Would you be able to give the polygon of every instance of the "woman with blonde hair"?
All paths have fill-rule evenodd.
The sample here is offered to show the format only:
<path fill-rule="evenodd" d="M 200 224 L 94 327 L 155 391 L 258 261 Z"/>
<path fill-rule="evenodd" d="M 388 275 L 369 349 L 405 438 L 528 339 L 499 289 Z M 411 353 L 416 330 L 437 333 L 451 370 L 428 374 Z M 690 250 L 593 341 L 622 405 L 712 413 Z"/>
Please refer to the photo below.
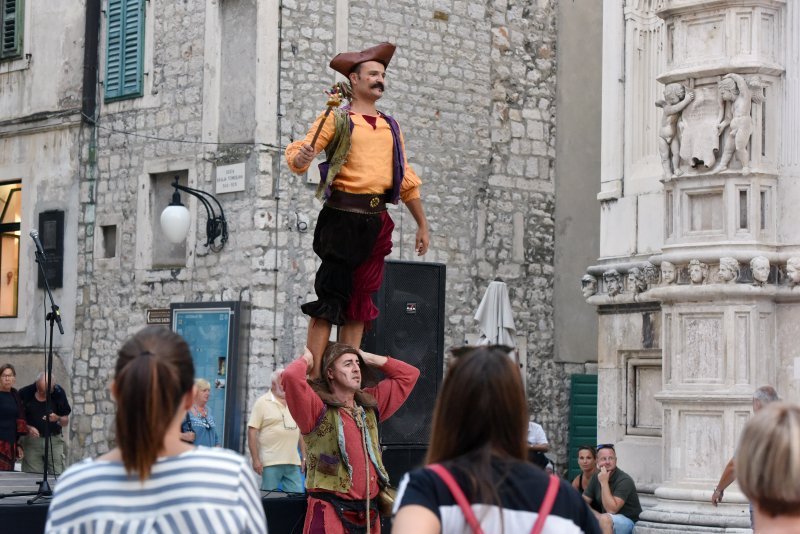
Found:
<path fill-rule="evenodd" d="M 742 433 L 735 461 L 735 472 L 740 488 L 753 505 L 754 531 L 760 534 L 800 532 L 800 456 L 800 405 L 778 402 L 764 406 L 746 425 Z"/>
<path fill-rule="evenodd" d="M 117 406 L 115 421 L 117 447 L 96 459 L 87 459 L 70 467 L 60 478 L 48 514 L 46 533 L 101 532 L 171 532 L 214 533 L 219 532 L 266 533 L 265 517 L 254 473 L 245 459 L 232 451 L 191 446 L 180 439 L 181 424 L 193 400 L 194 367 L 188 345 L 180 336 L 163 327 L 147 327 L 128 340 L 119 351 L 113 380 L 109 388 Z"/>
<path fill-rule="evenodd" d="M 498 346 L 455 349 L 434 410 L 430 442 L 425 467 L 411 472 L 401 481 L 395 506 L 394 534 L 431 534 L 461 532 L 571 534 L 600 532 L 597 521 L 580 495 L 566 482 L 527 462 L 527 437 L 528 409 L 519 369 L 508 353 L 510 348 Z"/>
<path fill-rule="evenodd" d="M 191 425 L 191 431 L 194 432 L 194 444 L 212 447 L 219 447 L 221 444 L 215 421 L 207 406 L 210 395 L 211 385 L 206 379 L 199 378 L 195 380 L 195 394 L 194 403 L 188 414 L 188 418 Z"/>

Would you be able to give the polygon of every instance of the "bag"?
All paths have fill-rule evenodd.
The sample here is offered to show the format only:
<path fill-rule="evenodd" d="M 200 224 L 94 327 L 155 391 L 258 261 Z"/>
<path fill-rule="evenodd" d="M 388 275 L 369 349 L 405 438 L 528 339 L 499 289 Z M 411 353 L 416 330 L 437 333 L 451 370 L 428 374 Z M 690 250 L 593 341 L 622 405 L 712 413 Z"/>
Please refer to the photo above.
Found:
<path fill-rule="evenodd" d="M 189 432 L 193 432 L 193 430 L 190 417 L 188 411 L 187 411 L 186 415 L 182 423 L 181 424 L 181 433 Z M 181 440 L 190 443 L 193 443 L 185 440 Z"/>
<path fill-rule="evenodd" d="M 434 472 L 443 481 L 450 491 L 463 513 L 467 522 L 470 526 L 473 534 L 483 534 L 483 531 L 465 495 L 454 478 L 448 470 L 440 464 L 431 464 L 426 467 Z M 553 475 L 550 475 L 549 484 L 546 493 L 539 510 L 537 519 L 532 528 L 531 534 L 540 534 L 551 511 L 557 495 L 560 483 L 559 479 Z"/>
<path fill-rule="evenodd" d="M 396 499 L 397 490 L 390 486 L 383 486 L 376 498 L 378 505 L 378 509 L 382 517 L 391 517 Z"/>

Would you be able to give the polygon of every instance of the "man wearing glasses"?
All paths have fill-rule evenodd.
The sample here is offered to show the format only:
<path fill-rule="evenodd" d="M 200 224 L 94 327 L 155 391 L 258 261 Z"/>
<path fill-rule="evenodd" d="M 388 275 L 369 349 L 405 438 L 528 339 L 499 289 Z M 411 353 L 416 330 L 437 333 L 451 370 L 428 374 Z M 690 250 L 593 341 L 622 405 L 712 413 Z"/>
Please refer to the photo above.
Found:
<path fill-rule="evenodd" d="M 599 470 L 592 478 L 584 492 L 583 497 L 593 510 L 604 534 L 629 534 L 633 532 L 634 525 L 642 511 L 634 481 L 631 477 L 617 467 L 617 460 L 613 444 L 598 444 L 597 449 L 597 463 Z"/>
<path fill-rule="evenodd" d="M 261 489 L 271 491 L 279 489 L 288 493 L 300 493 L 304 492 L 301 473 L 305 459 L 305 449 L 298 426 L 292 417 L 286 405 L 285 394 L 280 381 L 284 369 L 278 369 L 272 373 L 271 390 L 256 401 L 248 422 L 248 445 L 254 470 L 262 477 Z M 298 455 L 298 447 L 302 453 Z"/>

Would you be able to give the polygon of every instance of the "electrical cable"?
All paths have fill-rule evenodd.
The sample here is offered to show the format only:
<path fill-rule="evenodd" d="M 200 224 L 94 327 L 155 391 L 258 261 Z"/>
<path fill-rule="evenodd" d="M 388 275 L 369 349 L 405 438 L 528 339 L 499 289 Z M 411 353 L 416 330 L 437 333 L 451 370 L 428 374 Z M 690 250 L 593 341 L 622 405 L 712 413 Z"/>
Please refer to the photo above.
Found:
<path fill-rule="evenodd" d="M 151 140 L 187 144 L 222 146 L 259 146 L 278 151 L 284 151 L 286 146 L 277 145 L 269 143 L 265 143 L 257 141 L 251 142 L 222 142 L 200 141 L 166 138 L 121 130 L 106 126 L 101 125 L 100 122 L 93 119 L 82 113 L 80 115 L 96 128 L 114 133 Z"/>

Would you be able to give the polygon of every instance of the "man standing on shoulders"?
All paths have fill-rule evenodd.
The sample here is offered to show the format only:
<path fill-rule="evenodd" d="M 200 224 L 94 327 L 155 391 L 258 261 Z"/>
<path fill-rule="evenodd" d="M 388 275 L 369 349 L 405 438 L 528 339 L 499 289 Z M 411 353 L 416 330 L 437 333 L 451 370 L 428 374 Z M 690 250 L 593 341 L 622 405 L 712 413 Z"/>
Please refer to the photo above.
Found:
<path fill-rule="evenodd" d="M 313 356 L 307 348 L 302 356 L 290 364 L 283 374 L 282 381 L 288 407 L 299 427 L 306 445 L 307 454 L 306 467 L 308 503 L 303 532 L 307 534 L 321 532 L 328 534 L 365 533 L 380 533 L 379 492 L 389 484 L 388 475 L 383 465 L 377 425 L 394 414 L 410 394 L 419 376 L 418 369 L 396 359 L 367 353 L 341 343 L 330 343 L 324 352 L 321 364 L 322 385 L 313 391 L 305 377 L 313 363 Z M 378 368 L 386 377 L 376 384 L 372 368 Z"/>
<path fill-rule="evenodd" d="M 631 477 L 617 467 L 617 459 L 613 444 L 603 444 L 597 446 L 597 464 L 600 470 L 591 478 L 583 495 L 584 500 L 591 506 L 600 524 L 603 534 L 630 534 L 642 511 L 634 481 Z"/>
<path fill-rule="evenodd" d="M 49 425 L 50 439 L 52 447 L 48 452 L 49 462 L 49 474 L 59 475 L 65 470 L 65 447 L 62 431 L 68 424 L 71 408 L 64 390 L 60 385 L 56 384 L 51 375 L 51 394 L 49 412 L 46 406 L 46 373 L 42 372 L 37 377 L 35 383 L 24 387 L 19 391 L 24 407 L 28 433 L 21 441 L 25 452 L 22 463 L 22 472 L 42 473 L 44 469 L 45 441 L 45 425 Z"/>
<path fill-rule="evenodd" d="M 332 324 L 339 325 L 339 341 L 359 348 L 365 326 L 379 315 L 371 297 L 380 287 L 383 279 L 384 259 L 391 251 L 394 224 L 387 211 L 387 203 L 404 202 L 418 226 L 414 248 L 418 255 L 425 255 L 429 244 L 429 231 L 419 191 L 421 181 L 407 161 L 403 136 L 396 120 L 376 108 L 376 102 L 384 95 L 387 68 L 397 47 L 385 42 L 359 52 L 340 53 L 331 60 L 330 67 L 349 79 L 350 104 L 329 114 L 320 114 L 304 138 L 290 144 L 285 151 L 286 162 L 293 173 L 305 173 L 314 158 L 324 148 L 327 160 L 320 165 L 320 182 L 315 195 L 324 203 L 317 220 L 312 248 L 321 261 L 314 283 L 317 300 L 303 304 L 300 309 L 310 318 L 306 344 L 315 358 L 309 374 L 315 379 L 320 377 L 320 362 L 330 336 Z"/>
<path fill-rule="evenodd" d="M 256 400 L 248 422 L 248 442 L 253 468 L 262 478 L 261 489 L 269 491 L 280 490 L 290 493 L 302 493 L 303 489 L 301 471 L 305 456 L 305 449 L 298 426 L 292 417 L 286 405 L 285 394 L 280 382 L 284 369 L 278 369 L 272 373 L 271 387 L 270 391 Z M 298 451 L 298 446 L 302 452 L 302 458 Z"/>

